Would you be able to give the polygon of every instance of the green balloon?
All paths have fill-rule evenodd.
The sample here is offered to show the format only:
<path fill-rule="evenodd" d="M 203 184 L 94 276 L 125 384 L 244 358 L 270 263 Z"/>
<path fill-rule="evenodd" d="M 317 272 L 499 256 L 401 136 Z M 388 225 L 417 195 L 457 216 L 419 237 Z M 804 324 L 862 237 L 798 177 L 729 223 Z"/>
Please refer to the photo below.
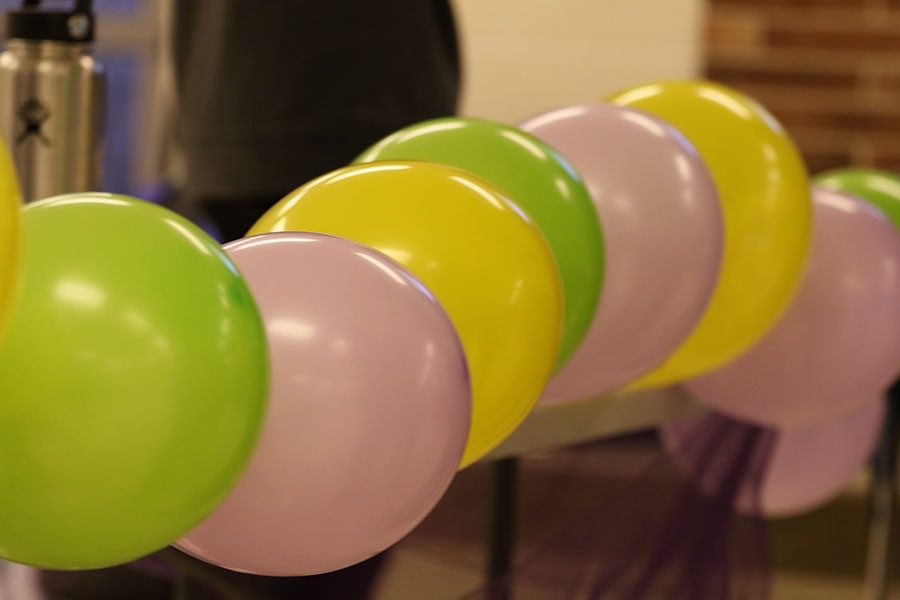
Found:
<path fill-rule="evenodd" d="M 600 296 L 604 265 L 604 245 L 599 218 L 588 191 L 577 172 L 562 156 L 541 140 L 516 128 L 491 121 L 467 118 L 446 118 L 427 121 L 402 129 L 379 142 L 356 159 L 357 163 L 385 160 L 418 160 L 440 163 L 463 169 L 491 183 L 517 204 L 542 231 L 559 267 L 565 298 L 565 317 L 558 368 L 562 366 L 579 346 L 593 319 Z"/>
<path fill-rule="evenodd" d="M 846 168 L 828 171 L 820 174 L 813 179 L 814 183 L 827 188 L 857 196 L 875 205 L 885 213 L 896 227 L 900 230 L 900 176 L 894 173 L 881 170 L 862 168 Z"/>
<path fill-rule="evenodd" d="M 7 337 L 0 348 L 0 558 L 48 568 L 77 569 L 106 567 L 138 558 L 170 544 L 208 515 L 233 485 L 253 450 L 264 419 L 268 384 L 268 353 L 263 326 L 256 304 L 238 270 L 213 240 L 189 222 L 163 208 L 128 197 L 93 193 L 62 196 L 26 206 L 24 213 L 24 263 L 22 285 Z"/>

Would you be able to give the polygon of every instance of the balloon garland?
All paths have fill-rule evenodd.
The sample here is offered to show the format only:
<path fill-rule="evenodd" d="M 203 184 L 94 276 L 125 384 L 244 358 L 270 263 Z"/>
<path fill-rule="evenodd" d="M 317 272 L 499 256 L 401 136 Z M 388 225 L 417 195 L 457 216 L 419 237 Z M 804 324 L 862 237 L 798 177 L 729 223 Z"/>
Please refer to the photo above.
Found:
<path fill-rule="evenodd" d="M 890 387 L 900 364 L 900 284 L 900 237 L 885 214 L 859 199 L 834 191 L 818 188 L 814 190 L 815 232 L 810 262 L 803 284 L 787 313 L 759 344 L 725 367 L 690 382 L 685 388 L 694 398 L 717 410 L 743 419 L 777 427 L 805 426 L 850 412 Z"/>
<path fill-rule="evenodd" d="M 461 170 L 434 163 L 385 161 L 343 168 L 303 186 L 274 206 L 251 230 L 250 235 L 293 230 L 319 231 L 371 245 L 409 269 L 440 300 L 458 331 L 468 358 L 472 384 L 472 423 L 461 466 L 467 466 L 492 450 L 521 423 L 536 403 L 559 358 L 563 313 L 562 285 L 549 245 L 524 213 L 495 187 Z"/>
<path fill-rule="evenodd" d="M 465 170 L 493 184 L 533 219 L 548 243 L 560 272 L 565 304 L 561 346 L 558 366 L 564 364 L 582 341 L 597 309 L 604 265 L 604 244 L 598 218 L 588 191 L 578 176 L 553 148 L 531 135 L 513 127 L 488 121 L 465 118 L 445 118 L 417 124 L 392 134 L 362 154 L 356 163 L 395 160 L 417 160 L 445 164 Z"/>
<path fill-rule="evenodd" d="M 253 294 L 223 250 L 193 224 L 162 208 L 130 198 L 105 194 L 83 194 L 53 198 L 26 206 L 23 216 L 24 245 L 21 290 L 0 357 L 0 558 L 53 568 L 96 568 L 134 559 L 163 547 L 206 516 L 225 497 L 251 455 L 263 423 L 269 379 L 266 337 Z"/>
<path fill-rule="evenodd" d="M 244 238 L 221 248 L 192 224 L 168 211 L 127 197 L 90 193 L 49 199 L 20 209 L 8 156 L 0 168 L 0 557 L 39 566 L 75 570 L 120 564 L 173 543 L 200 559 L 231 569 L 266 575 L 303 575 L 336 570 L 359 562 L 398 541 L 431 511 L 457 470 L 485 456 L 516 428 L 536 404 L 568 402 L 622 388 L 680 384 L 709 408 L 784 429 L 763 486 L 763 509 L 772 516 L 808 509 L 835 494 L 870 453 L 883 415 L 880 395 L 900 367 L 900 231 L 900 180 L 889 174 L 857 170 L 825 174 L 812 196 L 802 160 L 790 139 L 764 108 L 736 91 L 706 82 L 669 82 L 637 87 L 615 95 L 610 104 L 572 106 L 538 115 L 516 127 L 474 119 L 444 119 L 411 126 L 372 146 L 353 164 L 301 186 L 271 209 Z M 692 423 L 665 425 L 662 436 L 673 457 Z M 842 460 L 824 461 L 807 453 L 840 449 Z"/>
<path fill-rule="evenodd" d="M 720 275 L 724 230 L 719 198 L 708 168 L 683 136 L 666 122 L 643 112 L 607 104 L 593 104 L 563 108 L 538 115 L 521 124 L 523 128 L 545 139 L 568 158 L 584 179 L 603 221 L 608 261 L 602 299 L 587 337 L 569 363 L 550 381 L 542 402 L 554 405 L 616 390 L 658 366 L 677 349 L 703 316 Z"/>
<path fill-rule="evenodd" d="M 887 215 L 895 226 L 900 230 L 900 176 L 890 173 L 873 169 L 849 168 L 828 171 L 819 175 L 815 178 L 815 183 L 822 187 L 853 195 L 873 204 Z"/>
<path fill-rule="evenodd" d="M 796 147 L 775 119 L 765 108 L 746 96 L 719 85 L 705 82 L 673 82 L 639 86 L 611 96 L 612 103 L 647 111 L 668 121 L 690 140 L 710 169 L 720 195 L 725 225 L 722 271 L 712 299 L 700 322 L 683 343 L 660 367 L 638 382 L 639 387 L 677 383 L 712 370 L 735 358 L 759 340 L 785 310 L 800 281 L 809 247 L 811 231 L 811 210 L 809 186 L 805 167 Z"/>
<path fill-rule="evenodd" d="M 338 238 L 318 234 L 284 233 L 242 239 L 224 246 L 257 295 L 272 350 L 272 390 L 266 432 L 238 485 L 213 515 L 178 543 L 178 547 L 203 560 L 236 570 L 269 575 L 298 575 L 331 571 L 369 558 L 409 532 L 435 506 L 457 471 L 470 425 L 470 392 L 465 355 L 455 329 L 439 304 L 405 269 L 375 250 Z"/>

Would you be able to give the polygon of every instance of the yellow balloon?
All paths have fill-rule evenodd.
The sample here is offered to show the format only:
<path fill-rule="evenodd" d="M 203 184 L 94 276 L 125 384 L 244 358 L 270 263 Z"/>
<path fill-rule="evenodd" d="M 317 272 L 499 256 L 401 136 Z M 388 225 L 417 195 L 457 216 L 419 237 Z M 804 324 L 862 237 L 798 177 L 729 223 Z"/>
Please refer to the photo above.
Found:
<path fill-rule="evenodd" d="M 795 145 L 772 115 L 755 101 L 731 89 L 711 83 L 686 81 L 651 84 L 637 87 L 616 94 L 609 99 L 613 103 L 649 112 L 673 124 L 693 143 L 710 169 L 721 197 L 725 226 L 725 247 L 719 282 L 704 317 L 682 346 L 660 367 L 639 381 L 634 387 L 651 387 L 680 382 L 712 370 L 735 358 L 751 347 L 773 326 L 789 303 L 802 277 L 811 238 L 812 210 L 807 171 Z"/>
<path fill-rule="evenodd" d="M 0 141 L 0 341 L 5 332 L 7 321 L 18 285 L 21 219 L 21 197 L 18 183 L 12 161 L 5 146 Z"/>
<path fill-rule="evenodd" d="M 291 193 L 263 216 L 248 234 L 298 230 L 321 232 L 344 237 L 372 246 L 405 266 L 429 288 L 444 307 L 459 332 L 469 363 L 473 397 L 471 430 L 461 466 L 472 464 L 504 440 L 530 412 L 552 373 L 561 341 L 563 302 L 561 279 L 551 252 L 541 233 L 516 206 L 489 184 L 465 172 L 443 165 L 393 160 L 347 167 L 321 177 Z"/>

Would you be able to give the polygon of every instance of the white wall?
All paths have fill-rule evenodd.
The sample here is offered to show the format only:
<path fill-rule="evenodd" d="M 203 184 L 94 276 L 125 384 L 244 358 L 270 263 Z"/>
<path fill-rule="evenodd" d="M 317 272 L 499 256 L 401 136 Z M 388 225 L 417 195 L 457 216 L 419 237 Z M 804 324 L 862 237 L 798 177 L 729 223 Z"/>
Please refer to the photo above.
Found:
<path fill-rule="evenodd" d="M 512 122 L 552 107 L 600 99 L 616 89 L 655 79 L 694 77 L 699 74 L 701 66 L 701 32 L 705 0 L 455 0 L 454 5 L 463 43 L 465 88 L 462 110 L 464 114 Z"/>

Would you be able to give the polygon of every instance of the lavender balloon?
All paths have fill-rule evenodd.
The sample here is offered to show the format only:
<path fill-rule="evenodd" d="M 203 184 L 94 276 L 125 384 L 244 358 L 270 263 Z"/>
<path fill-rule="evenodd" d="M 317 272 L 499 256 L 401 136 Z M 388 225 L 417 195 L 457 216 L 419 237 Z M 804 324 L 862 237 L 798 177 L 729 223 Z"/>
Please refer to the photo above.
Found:
<path fill-rule="evenodd" d="M 874 451 L 884 422 L 885 402 L 882 398 L 870 399 L 855 410 L 814 425 L 769 433 L 771 444 L 766 465 L 758 484 L 746 479 L 735 500 L 737 510 L 749 514 L 758 511 L 767 517 L 786 517 L 811 510 L 829 501 L 839 494 L 865 465 Z M 716 455 L 716 447 L 701 448 L 701 452 L 688 452 L 689 447 L 699 435 L 709 435 L 704 430 L 717 419 L 713 414 L 691 419 L 667 424 L 660 431 L 663 446 L 679 466 L 691 474 L 700 476 L 699 485 L 708 492 L 714 492 L 698 470 L 698 461 L 704 456 Z"/>
<path fill-rule="evenodd" d="M 848 412 L 884 392 L 894 380 L 900 361 L 900 235 L 883 213 L 858 198 L 818 187 L 813 193 L 815 212 L 813 246 L 807 273 L 795 300 L 774 329 L 753 349 L 724 368 L 688 383 L 685 389 L 700 402 L 716 410 L 750 421 L 781 427 L 799 427 Z"/>
<path fill-rule="evenodd" d="M 179 548 L 205 561 L 237 571 L 276 576 L 308 575 L 340 569 L 371 557 L 402 538 L 434 507 L 456 472 L 467 440 L 470 414 L 470 390 L 463 348 L 449 319 L 427 289 L 399 265 L 374 250 L 343 239 L 313 233 L 278 233 L 243 239 L 225 246 L 251 286 L 264 319 L 272 357 L 272 399 L 260 445 L 236 488 L 212 516 L 178 543 Z"/>
<path fill-rule="evenodd" d="M 520 127 L 549 143 L 578 170 L 590 191 L 602 223 L 606 245 L 606 273 L 600 304 L 588 334 L 568 364 L 553 378 L 541 402 L 546 404 L 566 402 L 608 392 L 626 384 L 659 365 L 680 345 L 701 318 L 714 290 L 722 259 L 723 223 L 719 199 L 711 176 L 697 152 L 678 131 L 659 119 L 642 112 L 611 105 L 591 104 L 554 110 L 526 120 Z"/>

